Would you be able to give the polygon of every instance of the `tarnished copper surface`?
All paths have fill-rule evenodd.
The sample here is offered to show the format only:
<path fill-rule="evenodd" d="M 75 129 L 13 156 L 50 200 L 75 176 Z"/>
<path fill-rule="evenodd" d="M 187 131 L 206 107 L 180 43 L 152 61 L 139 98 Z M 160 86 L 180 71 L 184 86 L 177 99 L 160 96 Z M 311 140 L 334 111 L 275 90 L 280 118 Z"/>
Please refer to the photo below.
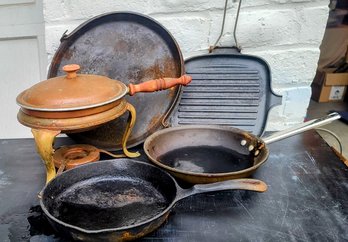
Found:
<path fill-rule="evenodd" d="M 80 145 L 75 145 L 65 146 L 61 147 L 54 152 L 53 157 L 53 161 L 55 165 L 56 168 L 60 168 L 61 164 L 65 161 L 65 170 L 68 170 L 77 166 L 80 165 L 99 160 L 100 156 L 100 152 L 99 151 L 96 147 L 89 145 L 84 145 L 78 144 Z"/>
<path fill-rule="evenodd" d="M 67 71 L 67 76 L 61 76 L 53 78 L 40 82 L 19 94 L 17 98 L 17 102 L 22 108 L 37 111 L 43 111 L 64 112 L 71 111 L 94 108 L 111 103 L 125 96 L 128 91 L 126 85 L 121 82 L 114 80 L 104 76 L 95 75 L 77 74 L 79 66 L 75 64 L 62 67 Z"/>
<path fill-rule="evenodd" d="M 60 118 L 56 119 L 42 118 L 26 115 L 23 111 L 20 110 L 17 116 L 18 121 L 24 125 L 32 128 L 39 129 L 60 130 L 65 133 L 73 132 L 77 132 L 81 131 L 95 128 L 100 125 L 117 118 L 123 114 L 127 111 L 127 103 L 125 99 L 121 99 L 121 102 L 115 107 L 104 112 L 99 113 L 87 116 L 74 118 Z"/>
<path fill-rule="evenodd" d="M 115 107 L 121 103 L 125 99 L 121 99 L 111 103 L 93 108 L 71 111 L 49 111 L 51 112 L 43 111 L 38 111 L 22 108 L 21 109 L 22 112 L 30 116 L 42 118 L 55 119 L 73 118 L 82 117 L 107 111 L 108 110 Z"/>

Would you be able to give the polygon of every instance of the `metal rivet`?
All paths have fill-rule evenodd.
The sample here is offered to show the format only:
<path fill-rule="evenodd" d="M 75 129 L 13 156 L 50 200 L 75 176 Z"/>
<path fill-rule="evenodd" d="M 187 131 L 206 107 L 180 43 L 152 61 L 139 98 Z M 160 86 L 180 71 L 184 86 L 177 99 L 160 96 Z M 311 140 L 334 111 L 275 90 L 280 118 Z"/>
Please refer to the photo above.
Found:
<path fill-rule="evenodd" d="M 247 142 L 246 140 L 241 140 L 241 143 L 239 143 L 243 146 L 244 146 L 248 143 Z"/>
<path fill-rule="evenodd" d="M 251 144 L 248 148 L 249 151 L 252 151 L 254 148 L 253 144 L 252 146 Z"/>
<path fill-rule="evenodd" d="M 259 150 L 256 150 L 254 154 L 256 156 L 258 156 L 260 152 Z"/>

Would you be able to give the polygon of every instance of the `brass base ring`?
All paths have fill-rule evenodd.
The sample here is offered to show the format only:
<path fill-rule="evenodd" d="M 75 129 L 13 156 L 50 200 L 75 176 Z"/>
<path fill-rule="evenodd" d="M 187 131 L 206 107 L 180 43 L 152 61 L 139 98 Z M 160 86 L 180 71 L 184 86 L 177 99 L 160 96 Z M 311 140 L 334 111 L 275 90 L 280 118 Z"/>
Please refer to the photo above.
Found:
<path fill-rule="evenodd" d="M 79 144 L 77 145 L 63 146 L 55 151 L 53 157 L 53 161 L 55 165 L 56 168 L 60 168 L 63 163 L 63 169 L 67 170 L 75 167 L 80 165 L 92 162 L 97 161 L 100 159 L 100 154 L 99 149 L 93 146 L 89 145 L 83 145 Z"/>

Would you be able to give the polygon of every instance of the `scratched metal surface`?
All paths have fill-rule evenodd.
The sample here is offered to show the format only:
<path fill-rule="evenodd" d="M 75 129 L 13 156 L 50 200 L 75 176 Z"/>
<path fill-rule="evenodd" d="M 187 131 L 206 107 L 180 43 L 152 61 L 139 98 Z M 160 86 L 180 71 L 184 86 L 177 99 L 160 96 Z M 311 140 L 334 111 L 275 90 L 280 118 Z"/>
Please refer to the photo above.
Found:
<path fill-rule="evenodd" d="M 136 13 L 126 12 L 114 12 L 100 15 L 83 23 L 69 34 L 62 37 L 61 43 L 54 56 L 48 73 L 48 78 L 65 75 L 61 68 L 67 64 L 75 63 L 81 66 L 81 73 L 102 75 L 122 82 L 127 85 L 130 83 L 137 84 L 153 79 L 168 77 L 180 77 L 184 72 L 184 63 L 180 49 L 175 39 L 162 25 L 150 17 Z M 129 148 L 143 142 L 151 133 L 163 128 L 161 120 L 169 112 L 180 93 L 180 87 L 159 92 L 149 93 L 139 93 L 131 97 L 127 95 L 126 98 L 129 103 L 133 104 L 137 112 L 137 119 L 127 143 Z M 69 135 L 80 143 L 86 143 L 111 150 L 120 149 L 124 132 L 126 128 L 128 113 L 95 129 L 88 131 Z"/>
<path fill-rule="evenodd" d="M 198 195 L 187 198 L 179 203 L 173 210 L 166 223 L 153 233 L 145 237 L 141 241 L 298 241 L 348 241 L 348 169 L 333 153 L 326 143 L 313 131 L 304 133 L 270 145 L 271 154 L 268 161 L 252 176 L 263 180 L 269 185 L 268 191 L 262 194 L 244 191 L 222 192 Z M 41 213 L 36 195 L 44 183 L 44 169 L 35 151 L 33 139 L 21 140 L 0 140 L 0 241 L 64 241 L 51 230 Z M 65 139 L 58 139 L 57 146 L 69 141 Z M 144 156 L 139 159 L 146 160 Z"/>

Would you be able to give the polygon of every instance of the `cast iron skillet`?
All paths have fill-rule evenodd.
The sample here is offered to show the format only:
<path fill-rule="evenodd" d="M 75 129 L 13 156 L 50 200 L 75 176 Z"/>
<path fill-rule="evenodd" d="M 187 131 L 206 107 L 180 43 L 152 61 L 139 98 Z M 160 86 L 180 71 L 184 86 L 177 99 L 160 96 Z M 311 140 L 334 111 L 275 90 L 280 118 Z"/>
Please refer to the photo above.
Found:
<path fill-rule="evenodd" d="M 234 189 L 242 189 L 261 192 L 266 191 L 267 186 L 264 182 L 253 179 L 241 179 L 205 185 L 196 185 L 189 189 L 182 189 L 168 173 L 150 164 L 127 159 L 118 159 L 87 164 L 67 171 L 56 177 L 43 189 L 40 204 L 49 221 L 59 234 L 74 240 L 93 241 L 121 241 L 139 238 L 155 230 L 165 221 L 176 202 L 188 196 L 200 193 Z"/>
<path fill-rule="evenodd" d="M 284 131 L 278 132 L 272 135 L 262 139 L 245 131 L 235 128 L 210 125 L 187 125 L 169 128 L 156 132 L 146 139 L 144 145 L 144 150 L 149 159 L 158 166 L 166 170 L 174 176 L 187 182 L 195 184 L 216 182 L 231 179 L 248 177 L 259 167 L 266 161 L 269 155 L 269 150 L 266 144 L 303 132 L 312 128 L 321 126 L 340 118 L 340 114 L 333 113 L 320 119 L 311 120 L 300 125 Z"/>

